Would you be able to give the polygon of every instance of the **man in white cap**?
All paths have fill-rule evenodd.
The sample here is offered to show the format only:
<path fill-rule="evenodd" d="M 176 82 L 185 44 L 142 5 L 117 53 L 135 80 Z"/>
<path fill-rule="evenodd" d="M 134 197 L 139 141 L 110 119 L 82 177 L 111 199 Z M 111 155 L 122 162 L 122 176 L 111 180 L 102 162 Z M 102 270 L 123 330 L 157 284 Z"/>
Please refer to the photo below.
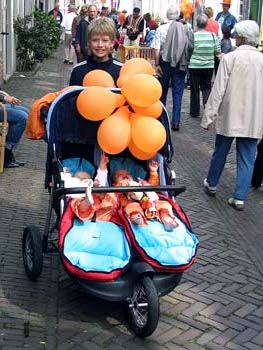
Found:
<path fill-rule="evenodd" d="M 218 13 L 215 19 L 219 24 L 220 26 L 222 31 L 225 29 L 229 29 L 231 32 L 236 22 L 237 24 L 237 20 L 229 11 L 231 4 L 231 0 L 223 0 L 221 4 L 222 4 L 222 9 L 223 11 Z"/>

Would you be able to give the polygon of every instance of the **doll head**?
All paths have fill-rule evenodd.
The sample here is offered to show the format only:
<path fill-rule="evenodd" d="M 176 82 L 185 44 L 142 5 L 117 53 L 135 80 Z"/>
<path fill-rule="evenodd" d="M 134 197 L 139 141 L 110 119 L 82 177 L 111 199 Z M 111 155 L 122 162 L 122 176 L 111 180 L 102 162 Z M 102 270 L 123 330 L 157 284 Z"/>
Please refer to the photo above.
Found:
<path fill-rule="evenodd" d="M 113 185 L 116 186 L 121 186 L 123 182 L 124 181 L 128 181 L 126 180 L 132 181 L 133 179 L 131 175 L 127 170 L 123 169 L 118 169 L 120 170 L 116 170 L 113 176 Z"/>

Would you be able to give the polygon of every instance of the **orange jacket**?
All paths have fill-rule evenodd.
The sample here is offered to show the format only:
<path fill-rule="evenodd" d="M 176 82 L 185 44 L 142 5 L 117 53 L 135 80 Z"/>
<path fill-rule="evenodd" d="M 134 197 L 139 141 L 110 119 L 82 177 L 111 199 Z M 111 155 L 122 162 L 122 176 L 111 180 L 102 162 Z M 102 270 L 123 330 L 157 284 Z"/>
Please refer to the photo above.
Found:
<path fill-rule="evenodd" d="M 31 105 L 28 118 L 25 132 L 26 134 L 26 138 L 36 140 L 43 139 L 45 134 L 45 124 L 40 115 L 41 108 L 44 107 L 49 108 L 51 104 L 55 99 L 64 89 L 61 91 L 55 92 L 46 94 L 46 95 L 37 100 Z"/>

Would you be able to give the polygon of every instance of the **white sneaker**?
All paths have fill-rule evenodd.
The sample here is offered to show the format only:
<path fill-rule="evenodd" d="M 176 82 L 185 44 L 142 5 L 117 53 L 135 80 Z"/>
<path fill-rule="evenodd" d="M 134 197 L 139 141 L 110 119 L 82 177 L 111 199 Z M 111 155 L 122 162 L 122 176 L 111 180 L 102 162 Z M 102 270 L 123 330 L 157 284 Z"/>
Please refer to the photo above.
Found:
<path fill-rule="evenodd" d="M 216 194 L 216 186 L 214 187 L 210 186 L 209 183 L 208 183 L 206 178 L 205 178 L 203 183 L 204 187 L 206 193 L 211 196 L 215 196 Z"/>
<path fill-rule="evenodd" d="M 233 198 L 231 198 L 228 200 L 228 204 L 232 206 L 235 209 L 239 211 L 243 211 L 244 209 L 244 205 L 245 205 L 244 201 Z"/>

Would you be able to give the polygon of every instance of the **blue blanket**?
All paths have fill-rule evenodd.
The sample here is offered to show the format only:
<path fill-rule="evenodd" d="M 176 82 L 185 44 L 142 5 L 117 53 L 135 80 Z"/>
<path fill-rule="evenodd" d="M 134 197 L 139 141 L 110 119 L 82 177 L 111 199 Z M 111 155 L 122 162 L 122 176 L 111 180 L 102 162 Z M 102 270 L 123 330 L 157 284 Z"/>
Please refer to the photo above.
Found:
<path fill-rule="evenodd" d="M 122 269 L 129 263 L 131 255 L 129 246 L 122 229 L 114 223 L 98 221 L 94 223 L 89 221 L 83 222 L 75 218 L 73 226 L 66 235 L 64 243 L 64 254 L 72 264 L 86 271 L 109 272 L 118 269 Z M 185 225 L 178 219 L 179 226 L 170 232 L 164 230 L 163 225 L 157 221 L 148 221 L 148 225 L 141 227 L 131 224 L 136 240 L 150 258 L 157 260 L 162 266 L 178 266 L 188 264 L 196 253 L 196 249 L 198 241 L 195 235 L 189 231 Z"/>
<path fill-rule="evenodd" d="M 64 254 L 73 265 L 87 271 L 110 272 L 117 269 L 121 269 L 129 263 L 130 257 L 130 249 L 122 229 L 114 223 L 99 221 L 95 222 L 85 221 L 83 222 L 77 219 L 74 219 L 73 227 L 69 231 L 65 237 L 64 246 Z"/>
<path fill-rule="evenodd" d="M 141 248 L 142 247 L 148 256 L 158 261 L 162 266 L 178 266 L 188 264 L 195 255 L 196 253 L 196 248 L 198 244 L 198 240 L 194 234 L 190 232 L 186 226 L 177 218 L 176 220 L 180 225 L 171 231 L 166 231 L 161 223 L 157 221 L 148 221 L 148 226 L 138 226 L 131 224 L 136 240 Z"/>

